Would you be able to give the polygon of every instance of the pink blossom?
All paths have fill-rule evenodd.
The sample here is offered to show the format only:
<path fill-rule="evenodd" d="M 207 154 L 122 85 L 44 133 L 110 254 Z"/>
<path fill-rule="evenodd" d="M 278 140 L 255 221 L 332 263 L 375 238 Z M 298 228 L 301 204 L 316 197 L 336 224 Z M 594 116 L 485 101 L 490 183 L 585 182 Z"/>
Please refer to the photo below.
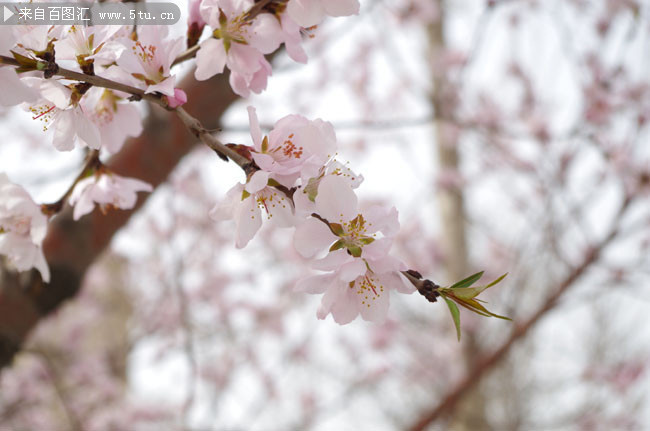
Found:
<path fill-rule="evenodd" d="M 320 168 L 317 176 L 310 178 L 306 181 L 303 181 L 303 185 L 296 190 L 293 196 L 295 207 L 296 215 L 301 218 L 307 217 L 313 213 L 317 212 L 315 200 L 321 180 L 327 176 L 338 176 L 346 180 L 351 188 L 356 189 L 362 183 L 364 178 L 361 174 L 354 173 L 347 165 L 343 164 L 336 160 L 332 160 Z"/>
<path fill-rule="evenodd" d="M 282 32 L 282 36 L 287 53 L 294 61 L 305 64 L 307 63 L 307 56 L 302 46 L 302 28 L 286 13 L 280 16 Z"/>
<path fill-rule="evenodd" d="M 10 182 L 8 178 L 4 173 L 0 173 L 0 254 L 6 255 L 11 263 L 20 271 L 26 271 L 33 267 L 39 270 L 44 281 L 49 282 L 50 276 L 49 269 L 42 250 L 41 245 L 45 237 L 47 229 L 47 217 L 42 213 L 40 208 L 23 188 Z"/>
<path fill-rule="evenodd" d="M 174 92 L 174 96 L 170 97 L 168 96 L 167 98 L 168 102 L 168 106 L 173 109 L 186 103 L 188 99 L 187 98 L 187 94 L 183 90 L 176 88 Z"/>
<path fill-rule="evenodd" d="M 76 26 L 72 25 L 64 34 L 62 38 L 54 43 L 57 60 L 74 60 L 81 66 L 94 63 L 99 60 L 102 64 L 106 64 L 116 61 L 125 45 L 117 44 L 107 44 L 108 41 L 120 31 L 124 27 L 115 25 L 111 26 Z"/>
<path fill-rule="evenodd" d="M 404 280 L 398 271 L 405 269 L 402 263 L 389 255 L 378 259 L 359 259 L 351 256 L 343 250 L 337 250 L 324 259 L 315 263 L 315 269 L 333 272 L 308 277 L 299 281 L 296 286 L 295 291 L 313 294 L 323 294 L 320 307 L 317 312 L 317 317 L 322 320 L 329 314 L 341 325 L 349 323 L 360 314 L 363 319 L 377 323 L 382 323 L 386 318 L 389 305 L 389 290 L 394 289 L 401 293 L 412 293 L 415 288 Z"/>
<path fill-rule="evenodd" d="M 14 67 L 0 65 L 0 106 L 12 106 L 24 102 L 30 102 L 35 100 L 38 96 L 36 92 L 22 82 Z M 10 27 L 0 26 L 0 55 L 10 56 L 10 50 L 15 46 L 15 39 Z"/>
<path fill-rule="evenodd" d="M 151 185 L 142 181 L 135 179 L 122 177 L 111 173 L 102 173 L 97 175 L 93 175 L 78 182 L 73 191 L 69 199 L 69 203 L 74 206 L 73 219 L 77 220 L 94 209 L 95 204 L 99 205 L 103 211 L 112 208 L 129 209 L 133 208 L 137 200 L 137 192 L 142 191 L 150 192 L 154 190 Z"/>
<path fill-rule="evenodd" d="M 246 184 L 237 184 L 228 192 L 225 199 L 210 211 L 210 216 L 214 221 L 234 220 L 236 225 L 236 248 L 243 248 L 254 236 L 262 225 L 262 218 L 261 209 L 265 210 L 269 219 L 274 220 L 280 227 L 288 227 L 293 225 L 293 207 L 290 201 L 278 190 L 269 186 L 269 172 L 257 171 L 250 178 Z"/>
<path fill-rule="evenodd" d="M 298 24 L 305 28 L 320 24 L 326 16 L 338 17 L 358 14 L 360 6 L 358 0 L 290 0 L 287 5 L 287 12 L 292 19 Z"/>
<path fill-rule="evenodd" d="M 145 89 L 145 93 L 159 92 L 165 95 L 174 97 L 175 91 L 175 76 L 170 76 L 170 70 L 174 61 L 183 49 L 183 37 L 167 40 L 168 30 L 166 26 L 151 26 L 138 27 L 138 40 L 134 41 L 128 38 L 120 39 L 126 47 L 117 60 L 118 70 L 123 82 Z"/>
<path fill-rule="evenodd" d="M 253 5 L 253 1 L 243 0 L 204 0 L 201 5 L 201 13 L 205 21 L 214 29 L 212 37 L 202 42 L 196 57 L 197 68 L 195 74 L 196 80 L 205 80 L 215 75 L 223 72 L 225 65 L 232 71 L 230 81 L 234 91 L 243 97 L 247 97 L 251 91 L 258 93 L 266 88 L 266 81 L 271 72 L 271 67 L 264 55 L 272 52 L 278 48 L 283 39 L 280 23 L 270 14 L 261 14 L 251 21 L 245 18 L 246 13 Z"/>
<path fill-rule="evenodd" d="M 132 104 L 128 103 L 119 103 L 124 100 L 116 95 L 114 91 L 93 87 L 85 94 L 80 102 L 83 111 L 93 124 L 98 128 L 101 141 L 101 148 L 105 149 L 112 154 L 118 153 L 127 138 L 139 136 L 142 131 L 142 123 L 140 111 Z"/>
<path fill-rule="evenodd" d="M 292 187 L 297 179 L 301 177 L 307 179 L 318 175 L 320 169 L 336 151 L 336 137 L 332 125 L 319 119 L 311 121 L 304 117 L 297 115 L 289 115 L 279 120 L 274 126 L 268 137 L 263 137 L 254 107 L 248 107 L 249 119 L 254 146 L 253 159 L 262 170 L 275 174 L 274 178 L 281 184 L 288 187 Z"/>
<path fill-rule="evenodd" d="M 53 131 L 52 143 L 58 151 L 71 151 L 78 144 L 85 145 L 93 149 L 99 149 L 101 145 L 101 140 L 98 128 L 89 118 L 84 108 L 76 101 L 77 97 L 73 98 L 73 90 L 56 81 L 44 80 L 37 78 L 24 78 L 23 81 L 39 91 L 42 98 L 34 104 L 27 106 L 27 110 L 31 113 L 32 119 L 41 123 L 44 131 Z"/>
<path fill-rule="evenodd" d="M 327 176 L 321 180 L 315 200 L 315 212 L 326 221 L 310 218 L 297 227 L 294 238 L 294 245 L 297 251 L 305 257 L 312 257 L 329 248 L 330 251 L 345 249 L 353 256 L 374 259 L 378 259 L 387 255 L 392 239 L 399 229 L 398 215 L 395 207 L 388 209 L 376 205 L 361 213 L 358 208 L 356 195 L 347 180 L 339 176 Z"/>

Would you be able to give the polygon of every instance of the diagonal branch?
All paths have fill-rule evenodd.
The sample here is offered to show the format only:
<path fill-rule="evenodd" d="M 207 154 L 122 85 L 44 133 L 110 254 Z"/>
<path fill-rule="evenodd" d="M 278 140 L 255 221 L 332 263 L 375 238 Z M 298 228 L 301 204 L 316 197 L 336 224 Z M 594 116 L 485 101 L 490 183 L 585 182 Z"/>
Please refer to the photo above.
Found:
<path fill-rule="evenodd" d="M 537 324 L 546 313 L 554 308 L 562 296 L 574 286 L 577 280 L 586 273 L 591 266 L 598 261 L 604 250 L 620 233 L 620 221 L 632 202 L 632 198 L 626 197 L 623 202 L 609 234 L 594 247 L 589 250 L 581 263 L 577 266 L 558 284 L 556 288 L 539 309 L 525 321 L 515 327 L 511 335 L 498 349 L 478 360 L 467 376 L 448 392 L 437 406 L 423 413 L 420 417 L 408 430 L 413 431 L 423 431 L 431 424 L 453 411 L 456 406 L 471 389 L 506 356 L 515 342 L 526 336 L 531 328 Z"/>

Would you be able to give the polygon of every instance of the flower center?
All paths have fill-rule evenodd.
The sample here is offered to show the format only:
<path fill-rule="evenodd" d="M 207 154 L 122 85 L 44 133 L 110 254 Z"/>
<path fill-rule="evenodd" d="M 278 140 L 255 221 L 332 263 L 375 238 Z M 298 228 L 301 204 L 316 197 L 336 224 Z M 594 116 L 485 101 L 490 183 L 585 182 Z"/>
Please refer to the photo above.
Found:
<path fill-rule="evenodd" d="M 32 119 L 37 120 L 43 123 L 43 131 L 46 131 L 51 123 L 53 122 L 56 116 L 56 106 L 54 105 L 45 104 L 38 106 L 30 106 L 29 110 L 33 115 Z"/>
<path fill-rule="evenodd" d="M 373 241 L 376 234 L 366 235 L 367 229 L 373 224 L 366 221 L 362 214 L 358 214 L 355 218 L 347 222 L 342 223 L 342 225 L 344 232 L 342 236 L 346 244 L 360 246 L 368 244 Z"/>
<path fill-rule="evenodd" d="M 24 236 L 29 234 L 31 227 L 31 221 L 29 217 L 19 216 L 12 216 L 0 220 L 0 232 L 5 232 L 9 231 Z"/>
<path fill-rule="evenodd" d="M 363 276 L 358 278 L 349 285 L 351 289 L 355 289 L 355 293 L 360 296 L 362 296 L 362 305 L 366 305 L 369 309 L 371 303 L 377 299 L 384 291 L 384 287 L 371 275 L 366 274 Z"/>
<path fill-rule="evenodd" d="M 264 209 L 267 213 L 269 219 L 273 218 L 273 210 L 279 206 L 282 206 L 282 208 L 286 208 L 287 202 L 283 195 L 279 193 L 273 189 L 267 187 L 256 193 L 255 197 L 257 204 L 260 209 Z"/>
<path fill-rule="evenodd" d="M 291 140 L 295 137 L 293 133 L 288 136 L 288 137 L 283 143 L 283 144 L 271 150 L 271 153 L 279 154 L 285 158 L 291 158 L 300 159 L 303 153 L 303 146 L 298 146 Z"/>

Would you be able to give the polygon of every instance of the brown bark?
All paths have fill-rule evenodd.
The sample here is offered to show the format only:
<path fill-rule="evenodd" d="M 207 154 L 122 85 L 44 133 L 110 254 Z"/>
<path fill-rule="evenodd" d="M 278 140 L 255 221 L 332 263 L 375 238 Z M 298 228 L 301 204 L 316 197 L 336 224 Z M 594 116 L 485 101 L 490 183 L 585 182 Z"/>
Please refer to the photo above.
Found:
<path fill-rule="evenodd" d="M 111 211 L 105 215 L 96 211 L 77 222 L 73 222 L 70 210 L 65 211 L 52 221 L 44 245 L 45 256 L 50 266 L 52 276 L 50 284 L 44 284 L 36 270 L 18 276 L 4 273 L 0 279 L 0 369 L 10 364 L 31 331 L 41 319 L 56 310 L 66 301 L 78 293 L 86 270 L 105 249 L 117 231 L 125 225 L 133 214 L 138 211 L 149 195 L 141 195 L 135 209 L 127 211 Z M 144 133 L 138 138 L 130 140 L 121 151 L 109 161 L 108 166 L 118 174 L 143 180 L 156 187 L 165 181 L 176 165 L 194 146 L 197 141 L 187 130 L 181 121 L 171 114 L 152 106 L 152 113 L 146 121 Z M 220 75 L 210 80 L 198 83 L 190 76 L 180 85 L 188 93 L 188 104 L 184 107 L 197 118 L 209 129 L 217 128 L 220 117 L 237 98 L 229 87 L 227 75 Z M 221 163 L 215 155 L 215 163 Z"/>

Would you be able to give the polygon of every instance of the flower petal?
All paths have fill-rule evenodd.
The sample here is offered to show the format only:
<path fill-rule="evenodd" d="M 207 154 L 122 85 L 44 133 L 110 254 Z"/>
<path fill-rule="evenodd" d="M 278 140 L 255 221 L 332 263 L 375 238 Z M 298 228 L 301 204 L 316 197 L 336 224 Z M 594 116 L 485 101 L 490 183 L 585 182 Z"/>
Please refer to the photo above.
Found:
<path fill-rule="evenodd" d="M 210 38 L 201 43 L 200 48 L 196 56 L 196 65 L 195 78 L 198 80 L 206 80 L 215 75 L 223 72 L 226 62 L 226 53 L 222 42 L 214 38 Z"/>
<path fill-rule="evenodd" d="M 319 294 L 324 293 L 334 280 L 336 276 L 333 274 L 323 274 L 306 277 L 302 279 L 297 282 L 294 291 L 297 292 L 302 292 L 312 294 Z"/>
<path fill-rule="evenodd" d="M 357 216 L 357 198 L 348 181 L 337 176 L 327 176 L 320 181 L 318 189 L 318 194 L 315 200 L 318 214 L 325 218 L 331 223 L 341 223 L 346 222 Z"/>
<path fill-rule="evenodd" d="M 294 245 L 297 251 L 304 257 L 310 258 L 331 245 L 337 238 L 324 223 L 313 218 L 309 218 L 297 227 L 294 236 Z"/>

